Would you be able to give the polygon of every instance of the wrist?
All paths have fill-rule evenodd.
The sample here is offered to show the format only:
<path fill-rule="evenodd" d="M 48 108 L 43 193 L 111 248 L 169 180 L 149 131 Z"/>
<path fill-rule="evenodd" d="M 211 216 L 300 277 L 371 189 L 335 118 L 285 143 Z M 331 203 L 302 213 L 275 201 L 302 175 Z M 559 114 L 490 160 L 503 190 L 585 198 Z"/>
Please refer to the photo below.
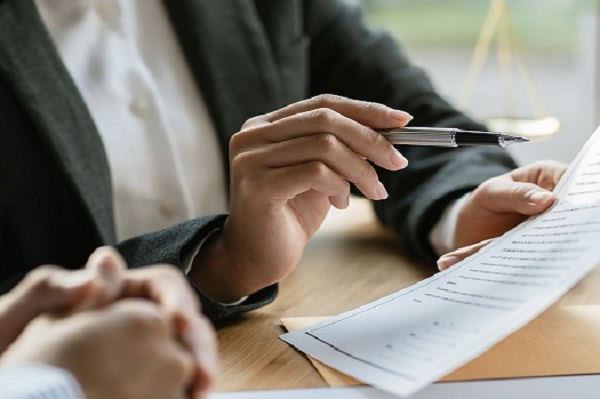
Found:
<path fill-rule="evenodd" d="M 236 303 L 242 298 L 247 296 L 260 289 L 244 283 L 244 277 L 237 269 L 235 263 L 235 259 L 226 236 L 225 228 L 223 230 L 213 233 L 202 246 L 194 259 L 188 275 L 199 290 L 212 299 L 221 303 Z"/>

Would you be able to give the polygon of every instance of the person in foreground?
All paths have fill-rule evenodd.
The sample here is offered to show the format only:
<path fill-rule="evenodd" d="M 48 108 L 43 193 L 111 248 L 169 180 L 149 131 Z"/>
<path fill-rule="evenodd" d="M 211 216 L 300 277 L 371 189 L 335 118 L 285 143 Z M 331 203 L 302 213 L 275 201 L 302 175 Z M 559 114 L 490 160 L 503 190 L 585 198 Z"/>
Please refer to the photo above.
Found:
<path fill-rule="evenodd" d="M 50 398 L 73 399 L 204 399 L 216 372 L 216 344 L 213 330 L 207 319 L 199 313 L 198 302 L 188 284 L 175 268 L 165 265 L 155 265 L 142 270 L 126 271 L 122 258 L 109 246 L 94 251 L 84 270 L 69 271 L 53 266 L 43 266 L 29 273 L 19 285 L 0 298 L 0 394 L 3 399 L 35 399 Z"/>
<path fill-rule="evenodd" d="M 104 1 L 100 2 L 0 0 L 0 182 L 0 292 L 6 292 L 39 264 L 56 263 L 71 269 L 79 268 L 97 246 L 114 245 L 132 269 L 159 263 L 173 264 L 186 273 L 209 319 L 220 319 L 263 306 L 276 298 L 278 282 L 294 270 L 305 247 L 331 207 L 346 208 L 351 191 L 372 200 L 379 219 L 398 234 L 400 247 L 430 265 L 444 252 L 497 235 L 526 217 L 548 208 L 555 199 L 548 189 L 564 169 L 560 164 L 548 163 L 529 165 L 515 175 L 515 163 L 504 150 L 492 148 L 445 149 L 404 146 L 396 149 L 374 130 L 405 126 L 448 126 L 478 130 L 484 128 L 442 100 L 422 70 L 412 65 L 389 36 L 366 29 L 358 10 L 339 0 L 273 1 L 222 2 L 200 1 Z M 219 202 L 221 212 L 202 207 L 211 202 Z"/>

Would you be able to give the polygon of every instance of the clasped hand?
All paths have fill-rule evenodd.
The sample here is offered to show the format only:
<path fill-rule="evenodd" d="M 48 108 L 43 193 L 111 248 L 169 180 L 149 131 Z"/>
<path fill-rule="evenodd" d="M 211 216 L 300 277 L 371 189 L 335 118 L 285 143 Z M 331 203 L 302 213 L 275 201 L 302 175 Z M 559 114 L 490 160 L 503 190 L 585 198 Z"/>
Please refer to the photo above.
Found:
<path fill-rule="evenodd" d="M 110 398 L 115 399 L 177 399 L 205 397 L 214 379 L 217 367 L 215 335 L 209 321 L 200 312 L 198 301 L 181 272 L 169 265 L 156 265 L 136 270 L 125 270 L 125 263 L 113 249 L 105 247 L 98 250 L 91 256 L 85 270 L 67 271 L 54 266 L 43 266 L 29 273 L 17 287 L 0 299 L 0 363 L 2 367 L 33 363 L 50 365 L 68 370 L 78 381 L 88 399 Z"/>

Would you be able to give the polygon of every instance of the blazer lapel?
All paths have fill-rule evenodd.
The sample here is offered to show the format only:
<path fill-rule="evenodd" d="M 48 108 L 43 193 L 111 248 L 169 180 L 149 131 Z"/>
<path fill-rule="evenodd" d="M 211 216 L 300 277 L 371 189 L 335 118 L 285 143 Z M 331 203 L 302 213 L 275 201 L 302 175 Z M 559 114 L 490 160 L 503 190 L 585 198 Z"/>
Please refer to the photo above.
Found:
<path fill-rule="evenodd" d="M 231 135 L 237 132 L 246 119 L 281 107 L 284 100 L 275 62 L 267 37 L 260 23 L 253 2 L 246 0 L 207 1 L 199 0 L 163 0 L 174 26 L 188 62 L 192 68 L 203 95 L 207 100 L 208 106 L 220 136 L 222 146 L 225 152 Z"/>
<path fill-rule="evenodd" d="M 85 105 L 53 45 L 31 0 L 7 0 L 0 3 L 0 72 L 13 89 L 39 130 L 46 138 L 73 184 L 76 192 L 81 198 L 89 212 L 101 241 L 110 243 L 114 242 L 114 233 L 110 174 L 102 142 Z"/>

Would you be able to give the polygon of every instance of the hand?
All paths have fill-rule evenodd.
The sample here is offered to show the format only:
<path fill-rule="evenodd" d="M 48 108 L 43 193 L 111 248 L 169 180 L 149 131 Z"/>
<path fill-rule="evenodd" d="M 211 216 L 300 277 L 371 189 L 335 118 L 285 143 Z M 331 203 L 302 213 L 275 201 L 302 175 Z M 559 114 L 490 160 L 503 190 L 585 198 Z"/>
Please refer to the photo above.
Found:
<path fill-rule="evenodd" d="M 331 205 L 341 209 L 348 207 L 351 182 L 368 198 L 378 200 L 387 198 L 387 193 L 370 161 L 386 169 L 398 170 L 407 166 L 407 160 L 380 134 L 372 129 L 404 126 L 411 118 L 407 113 L 391 109 L 382 105 L 326 95 L 293 104 L 274 112 L 248 120 L 230 142 L 231 184 L 230 214 L 220 235 L 216 236 L 196 260 L 190 276 L 205 293 L 222 302 L 233 301 L 280 280 L 291 272 L 300 260 L 306 243 L 320 226 Z"/>
<path fill-rule="evenodd" d="M 552 161 L 540 161 L 488 180 L 475 189 L 459 212 L 455 233 L 455 244 L 459 249 L 444 255 L 438 261 L 438 267 L 443 270 L 474 253 L 490 241 L 483 240 L 499 236 L 511 229 L 529 217 L 541 213 L 554 204 L 556 198 L 552 192 L 567 167 L 565 164 Z"/>
<path fill-rule="evenodd" d="M 170 316 L 151 301 L 130 299 L 120 301 L 102 308 L 89 310 L 66 316 L 42 316 L 30 323 L 21 336 L 0 359 L 0 365 L 39 363 L 51 365 L 69 370 L 78 381 L 88 399 L 102 399 L 106 398 L 121 399 L 181 399 L 189 397 L 188 391 L 193 382 L 195 370 L 194 359 L 184 347 L 176 340 Z"/>
<path fill-rule="evenodd" d="M 120 283 L 121 265 L 107 259 L 99 254 L 90 258 L 87 269 L 75 271 L 64 270 L 57 266 L 49 265 L 41 266 L 29 273 L 20 284 L 8 293 L 0 297 L 0 354 L 19 336 L 27 324 L 41 314 L 48 313 L 69 312 L 90 302 L 99 303 L 104 302 L 105 297 L 113 295 Z"/>
<path fill-rule="evenodd" d="M 180 339 L 182 344 L 190 351 L 195 361 L 194 379 L 190 389 L 194 398 L 204 397 L 215 380 L 217 368 L 217 348 L 216 337 L 212 325 L 205 316 L 201 314 L 201 308 L 198 299 L 191 289 L 189 283 L 183 276 L 181 271 L 170 265 L 153 265 L 155 266 L 127 271 L 123 278 L 122 287 L 119 298 L 142 298 L 149 299 L 159 305 L 173 323 L 175 332 Z"/>
<path fill-rule="evenodd" d="M 109 303 L 125 298 L 141 298 L 148 299 L 157 304 L 168 317 L 175 333 L 182 343 L 191 353 L 195 361 L 194 378 L 189 388 L 194 398 L 203 397 L 213 384 L 216 375 L 217 365 L 216 337 L 211 324 L 201 313 L 200 304 L 189 283 L 180 270 L 170 265 L 154 265 L 143 268 L 131 270 L 125 270 L 126 266 L 125 262 L 119 254 L 111 247 L 101 247 L 94 252 L 88 261 L 87 268 L 94 270 L 110 267 L 121 272 L 118 277 L 113 276 L 85 301 L 83 305 L 78 306 L 78 310 L 97 308 Z M 107 276 L 106 271 L 102 275 Z"/>
<path fill-rule="evenodd" d="M 62 269 L 57 266 L 42 266 L 29 273 L 21 283 L 10 292 L 0 298 L 0 354 L 22 333 L 28 323 L 40 315 L 47 313 L 60 313 L 65 314 L 100 308 L 123 298 L 131 297 L 148 299 L 159 305 L 171 321 L 175 332 L 190 351 L 195 361 L 194 383 L 191 391 L 197 397 L 203 395 L 213 383 L 217 367 L 216 338 L 210 322 L 200 313 L 200 306 L 187 281 L 179 270 L 170 265 L 156 265 L 134 270 L 126 270 L 125 262 L 112 247 L 101 247 L 92 254 L 83 270 L 71 271 Z"/>

